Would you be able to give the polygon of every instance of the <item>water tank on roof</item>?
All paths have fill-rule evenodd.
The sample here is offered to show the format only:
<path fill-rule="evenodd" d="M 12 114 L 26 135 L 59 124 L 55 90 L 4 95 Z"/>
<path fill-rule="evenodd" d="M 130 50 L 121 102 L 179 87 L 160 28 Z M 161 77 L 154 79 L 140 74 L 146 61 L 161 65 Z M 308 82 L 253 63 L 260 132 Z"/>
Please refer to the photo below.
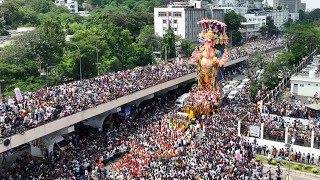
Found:
<path fill-rule="evenodd" d="M 309 78 L 310 78 L 314 79 L 316 76 L 316 71 L 312 70 L 310 70 L 309 73 Z"/>

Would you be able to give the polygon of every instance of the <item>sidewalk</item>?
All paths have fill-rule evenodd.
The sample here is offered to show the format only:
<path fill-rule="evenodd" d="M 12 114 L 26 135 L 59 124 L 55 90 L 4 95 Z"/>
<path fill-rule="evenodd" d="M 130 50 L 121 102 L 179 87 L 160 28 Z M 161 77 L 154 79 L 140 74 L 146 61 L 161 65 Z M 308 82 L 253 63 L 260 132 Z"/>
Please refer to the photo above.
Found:
<path fill-rule="evenodd" d="M 309 166 L 312 168 L 317 168 L 320 172 L 320 167 L 315 165 L 310 165 L 298 162 L 292 162 L 291 160 L 291 165 L 290 172 L 292 172 L 298 174 L 320 178 L 320 175 L 319 174 L 315 174 L 310 172 L 309 174 L 309 172 L 305 172 L 297 170 L 294 170 L 292 166 L 298 164 L 296 165 Z M 276 169 L 277 167 L 277 166 L 266 163 L 262 163 L 265 165 L 263 166 L 269 166 L 273 169 Z M 281 166 L 281 168 L 285 174 L 288 170 L 288 165 L 285 166 Z M 258 156 L 260 156 L 267 160 L 267 156 L 262 155 L 258 154 L 257 154 L 256 158 Z M 288 164 L 289 164 L 289 161 L 285 160 L 280 160 L 286 162 Z M 274 159 L 276 158 L 271 158 Z"/>

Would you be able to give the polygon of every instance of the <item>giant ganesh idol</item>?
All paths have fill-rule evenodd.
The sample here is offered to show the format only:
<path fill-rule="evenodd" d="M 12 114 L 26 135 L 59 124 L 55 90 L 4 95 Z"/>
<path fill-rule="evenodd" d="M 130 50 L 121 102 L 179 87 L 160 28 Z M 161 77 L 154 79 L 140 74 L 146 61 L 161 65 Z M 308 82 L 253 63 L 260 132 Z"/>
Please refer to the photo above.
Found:
<path fill-rule="evenodd" d="M 226 34 L 226 26 L 224 23 L 214 20 L 210 20 L 204 19 L 200 21 L 199 20 L 198 25 L 200 25 L 202 31 L 199 35 L 199 39 L 200 45 L 196 47 L 193 53 L 191 58 L 193 62 L 197 63 L 198 75 L 198 92 L 205 93 L 207 98 L 205 100 L 215 104 L 216 105 L 218 104 L 220 95 L 219 90 L 220 84 L 219 82 L 222 78 L 221 69 L 224 64 L 227 60 L 227 52 L 224 46 L 228 44 L 228 37 Z"/>

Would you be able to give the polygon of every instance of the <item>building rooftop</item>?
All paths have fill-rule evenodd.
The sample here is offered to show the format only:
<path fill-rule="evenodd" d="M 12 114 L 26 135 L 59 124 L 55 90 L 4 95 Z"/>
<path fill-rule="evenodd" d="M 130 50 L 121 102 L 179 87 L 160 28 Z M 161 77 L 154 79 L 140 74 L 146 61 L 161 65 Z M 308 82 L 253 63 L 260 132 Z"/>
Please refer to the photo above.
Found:
<path fill-rule="evenodd" d="M 318 73 L 316 76 L 317 77 L 311 78 L 307 75 L 299 74 L 294 76 L 293 76 L 289 79 L 292 81 L 302 81 L 307 82 L 320 83 L 320 77 Z"/>

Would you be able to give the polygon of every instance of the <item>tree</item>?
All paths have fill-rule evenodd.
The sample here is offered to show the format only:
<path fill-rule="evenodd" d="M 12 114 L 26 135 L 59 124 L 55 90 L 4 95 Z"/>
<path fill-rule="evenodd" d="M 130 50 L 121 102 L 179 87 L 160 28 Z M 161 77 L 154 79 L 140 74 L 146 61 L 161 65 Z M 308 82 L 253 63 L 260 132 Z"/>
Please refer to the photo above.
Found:
<path fill-rule="evenodd" d="M 298 25 L 300 24 L 292 26 L 289 30 L 285 31 L 289 41 L 288 46 L 288 50 L 293 53 L 293 54 L 295 58 L 295 62 L 298 62 L 305 56 L 309 53 L 316 47 L 320 44 L 320 33 L 316 26 L 308 25 Z"/>
<path fill-rule="evenodd" d="M 184 55 L 188 57 L 189 57 L 191 53 L 190 48 L 191 44 L 190 40 L 186 39 L 182 39 L 181 41 L 181 45 L 179 46 L 181 46 L 181 50 Z"/>
<path fill-rule="evenodd" d="M 167 54 L 167 58 L 172 58 L 176 57 L 175 38 L 176 39 L 174 32 L 170 26 L 169 27 L 166 31 L 166 32 L 163 36 L 162 42 L 163 40 L 162 53 L 161 53 L 164 57 L 162 58 L 165 58 L 165 54 Z"/>
<path fill-rule="evenodd" d="M 278 35 L 279 30 L 278 29 L 275 25 L 274 22 L 274 20 L 270 18 L 268 18 L 266 24 L 268 28 L 268 34 L 269 36 Z"/>
<path fill-rule="evenodd" d="M 235 11 L 231 10 L 232 11 L 227 11 L 225 15 L 225 20 L 227 27 L 228 32 L 231 34 L 232 34 L 232 44 L 240 44 L 242 40 L 242 37 L 240 32 L 239 29 L 241 26 L 241 22 L 245 22 L 245 18 L 240 15 L 238 15 Z"/>
<path fill-rule="evenodd" d="M 263 25 L 260 27 L 260 31 L 263 36 L 264 36 L 268 33 L 268 29 L 269 29 L 267 25 Z"/>

